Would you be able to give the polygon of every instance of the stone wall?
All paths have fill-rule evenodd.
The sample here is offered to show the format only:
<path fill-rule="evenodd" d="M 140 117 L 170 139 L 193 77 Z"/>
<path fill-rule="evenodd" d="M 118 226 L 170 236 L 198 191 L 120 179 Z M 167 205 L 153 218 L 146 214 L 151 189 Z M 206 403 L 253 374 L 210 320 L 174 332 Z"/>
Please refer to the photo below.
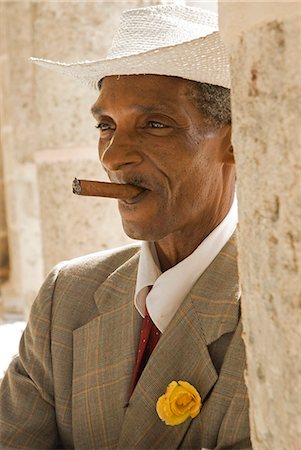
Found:
<path fill-rule="evenodd" d="M 0 177 L 0 201 L 1 205 L 0 240 L 1 244 L 0 263 L 2 278 L 0 305 L 5 314 L 26 314 L 46 273 L 52 265 L 63 259 L 129 242 L 122 229 L 114 200 L 86 199 L 72 196 L 71 185 L 74 176 L 99 179 L 105 178 L 97 158 L 97 132 L 89 109 L 96 97 L 96 93 L 74 81 L 28 63 L 28 57 L 33 56 L 69 61 L 97 59 L 105 56 L 122 10 L 162 2 L 158 1 L 131 0 L 119 2 L 96 1 L 90 2 L 9 1 L 0 3 L 0 72 L 0 134 L 1 138 Z M 8 252 L 10 265 L 8 274 Z M 9 280 L 2 283 L 9 276 Z"/>
<path fill-rule="evenodd" d="M 238 7 L 227 2 L 220 4 L 220 17 L 224 38 L 228 43 L 231 56 L 233 124 L 233 140 L 237 169 L 237 182 L 239 213 L 239 265 L 242 288 L 242 310 L 247 357 L 246 381 L 249 389 L 252 442 L 255 450 L 299 450 L 301 441 L 301 407 L 300 403 L 301 381 L 301 358 L 300 353 L 301 331 L 301 131 L 300 123 L 301 111 L 301 23 L 300 4 L 264 5 L 245 4 Z"/>

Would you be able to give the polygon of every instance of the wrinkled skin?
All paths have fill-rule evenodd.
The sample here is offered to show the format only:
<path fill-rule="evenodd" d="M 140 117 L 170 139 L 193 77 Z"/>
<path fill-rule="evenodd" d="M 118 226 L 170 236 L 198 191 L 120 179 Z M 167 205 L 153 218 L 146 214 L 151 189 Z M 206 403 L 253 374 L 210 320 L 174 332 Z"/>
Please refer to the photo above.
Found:
<path fill-rule="evenodd" d="M 229 210 L 233 200 L 235 177 L 233 153 L 231 143 L 231 131 L 229 126 L 210 130 L 205 125 L 205 121 L 188 94 L 187 81 L 179 78 L 151 75 L 133 75 L 129 76 L 111 76 L 103 79 L 99 97 L 91 110 L 100 127 L 99 154 L 103 166 L 112 182 L 136 184 L 146 189 L 143 193 L 128 201 L 119 201 L 119 208 L 125 232 L 134 239 L 155 241 L 162 270 L 166 270 L 188 256 L 223 219 Z"/>

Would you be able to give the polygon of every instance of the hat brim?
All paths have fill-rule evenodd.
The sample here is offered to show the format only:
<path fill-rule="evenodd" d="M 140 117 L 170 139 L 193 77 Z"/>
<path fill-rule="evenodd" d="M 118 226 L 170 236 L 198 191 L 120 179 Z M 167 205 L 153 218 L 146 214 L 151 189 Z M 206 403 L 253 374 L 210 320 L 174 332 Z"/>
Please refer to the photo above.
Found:
<path fill-rule="evenodd" d="M 164 47 L 137 54 L 117 58 L 78 62 L 74 63 L 67 63 L 31 57 L 30 61 L 43 67 L 80 80 L 91 87 L 97 90 L 99 80 L 106 76 L 117 75 L 155 74 L 160 75 L 175 76 L 191 80 L 230 88 L 230 72 L 228 55 L 225 47 L 221 40 L 219 32 L 215 32 L 210 35 L 172 46 Z"/>

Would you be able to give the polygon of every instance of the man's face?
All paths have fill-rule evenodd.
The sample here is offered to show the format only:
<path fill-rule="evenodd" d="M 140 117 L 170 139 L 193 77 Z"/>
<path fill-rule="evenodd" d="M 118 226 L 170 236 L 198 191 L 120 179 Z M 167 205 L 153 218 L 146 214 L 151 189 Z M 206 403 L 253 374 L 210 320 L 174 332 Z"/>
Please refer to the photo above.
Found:
<path fill-rule="evenodd" d="M 158 241 L 170 235 L 188 234 L 206 220 L 214 210 L 222 194 L 224 181 L 223 170 L 224 162 L 223 158 L 224 150 L 229 144 L 229 127 L 206 132 L 205 121 L 188 94 L 189 90 L 187 81 L 179 78 L 151 75 L 112 76 L 103 79 L 99 97 L 92 109 L 100 128 L 99 153 L 102 164 L 112 182 L 135 184 L 144 188 L 143 192 L 136 197 L 127 201 L 119 200 L 119 209 L 125 231 L 131 238 L 152 241 Z"/>

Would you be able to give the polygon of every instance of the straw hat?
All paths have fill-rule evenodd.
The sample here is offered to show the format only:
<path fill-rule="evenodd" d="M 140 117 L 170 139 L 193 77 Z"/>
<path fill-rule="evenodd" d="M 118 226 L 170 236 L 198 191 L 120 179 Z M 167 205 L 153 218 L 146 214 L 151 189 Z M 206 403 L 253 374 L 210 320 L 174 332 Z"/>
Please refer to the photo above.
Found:
<path fill-rule="evenodd" d="M 38 58 L 30 58 L 31 61 L 44 67 L 76 78 L 95 88 L 99 80 L 106 76 L 115 75 L 146 74 L 153 74 L 175 76 L 206 83 L 213 84 L 230 88 L 230 79 L 228 55 L 218 31 L 218 19 L 215 13 L 197 8 L 172 4 L 168 4 L 128 10 L 123 12 L 119 28 L 113 40 L 112 46 L 106 59 L 68 63 L 52 61 Z"/>

